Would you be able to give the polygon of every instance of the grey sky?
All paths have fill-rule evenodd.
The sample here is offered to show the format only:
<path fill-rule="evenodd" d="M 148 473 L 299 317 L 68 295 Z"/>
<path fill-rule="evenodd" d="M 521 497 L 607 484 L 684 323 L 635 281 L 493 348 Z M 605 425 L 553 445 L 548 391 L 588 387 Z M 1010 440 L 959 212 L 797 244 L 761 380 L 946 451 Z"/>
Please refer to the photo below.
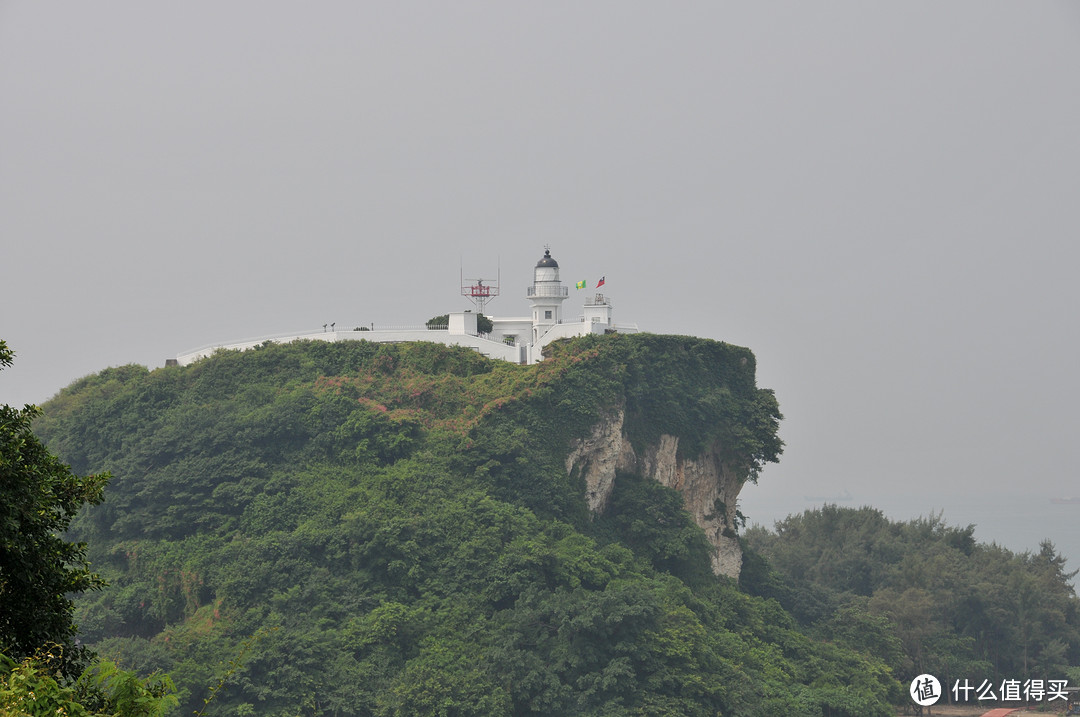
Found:
<path fill-rule="evenodd" d="M 503 294 L 488 310 L 495 315 L 524 315 L 531 268 L 549 243 L 567 282 L 606 275 L 617 318 L 656 332 L 695 334 L 751 347 L 759 358 L 759 384 L 776 390 L 784 413 L 785 456 L 743 494 L 746 513 L 763 521 L 784 499 L 852 493 L 860 502 L 882 503 L 895 494 L 934 496 L 1025 491 L 1041 497 L 1079 494 L 1077 286 L 1080 159 L 1080 4 L 1062 2 L 788 2 L 300 3 L 0 2 L 0 334 L 18 354 L 15 367 L 0 374 L 0 402 L 42 402 L 79 376 L 128 362 L 160 366 L 167 357 L 204 344 L 339 323 L 415 323 L 460 306 L 458 274 L 491 276 L 501 260 Z"/>

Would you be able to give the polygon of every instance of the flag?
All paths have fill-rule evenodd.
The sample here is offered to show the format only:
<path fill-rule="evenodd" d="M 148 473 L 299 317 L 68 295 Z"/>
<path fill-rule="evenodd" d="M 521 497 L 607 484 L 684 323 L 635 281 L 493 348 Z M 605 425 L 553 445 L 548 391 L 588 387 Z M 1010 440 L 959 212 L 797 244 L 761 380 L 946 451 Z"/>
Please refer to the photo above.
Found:
<path fill-rule="evenodd" d="M 607 277 L 601 277 L 601 278 L 598 282 L 596 288 L 599 288 L 605 284 L 605 278 Z"/>
<path fill-rule="evenodd" d="M 581 289 L 586 288 L 586 282 L 585 280 L 581 280 L 576 283 L 576 287 L 577 289 Z"/>

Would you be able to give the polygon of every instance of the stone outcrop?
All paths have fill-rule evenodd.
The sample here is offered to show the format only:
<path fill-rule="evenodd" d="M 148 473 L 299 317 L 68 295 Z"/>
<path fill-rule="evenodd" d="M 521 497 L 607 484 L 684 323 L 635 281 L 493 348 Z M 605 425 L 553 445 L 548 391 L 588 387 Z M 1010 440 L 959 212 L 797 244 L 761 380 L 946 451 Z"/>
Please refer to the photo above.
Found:
<path fill-rule="evenodd" d="M 727 468 L 720 459 L 715 445 L 704 451 L 695 460 L 678 456 L 679 437 L 661 434 L 658 444 L 648 446 L 640 456 L 634 450 L 624 433 L 624 411 L 618 410 L 597 424 L 588 438 L 576 442 L 566 460 L 567 473 L 580 469 L 586 484 L 586 498 L 591 512 L 601 513 L 607 508 L 614 485 L 616 472 L 632 472 L 657 481 L 682 495 L 686 509 L 705 533 L 713 548 L 711 559 L 714 574 L 738 578 L 743 554 L 735 536 L 736 502 L 743 480 Z"/>

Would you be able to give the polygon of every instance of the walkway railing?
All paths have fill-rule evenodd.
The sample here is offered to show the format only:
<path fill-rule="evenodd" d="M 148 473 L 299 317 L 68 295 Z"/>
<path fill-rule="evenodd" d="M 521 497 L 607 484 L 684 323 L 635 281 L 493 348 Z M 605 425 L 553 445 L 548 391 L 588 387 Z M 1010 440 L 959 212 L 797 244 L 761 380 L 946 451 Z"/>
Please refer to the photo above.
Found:
<path fill-rule="evenodd" d="M 527 288 L 527 296 L 531 297 L 535 296 L 540 297 L 568 297 L 568 287 L 560 286 L 547 286 L 541 285 Z"/>

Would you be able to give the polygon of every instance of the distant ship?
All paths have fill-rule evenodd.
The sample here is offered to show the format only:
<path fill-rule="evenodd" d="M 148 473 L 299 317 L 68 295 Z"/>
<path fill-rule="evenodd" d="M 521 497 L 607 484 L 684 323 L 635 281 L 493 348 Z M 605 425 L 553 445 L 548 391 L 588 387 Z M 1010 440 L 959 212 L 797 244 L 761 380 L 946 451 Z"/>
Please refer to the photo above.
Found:
<path fill-rule="evenodd" d="M 1070 497 L 1059 497 L 1051 498 L 1050 501 L 1053 504 L 1057 504 L 1080 505 L 1080 496 L 1074 496 Z"/>

